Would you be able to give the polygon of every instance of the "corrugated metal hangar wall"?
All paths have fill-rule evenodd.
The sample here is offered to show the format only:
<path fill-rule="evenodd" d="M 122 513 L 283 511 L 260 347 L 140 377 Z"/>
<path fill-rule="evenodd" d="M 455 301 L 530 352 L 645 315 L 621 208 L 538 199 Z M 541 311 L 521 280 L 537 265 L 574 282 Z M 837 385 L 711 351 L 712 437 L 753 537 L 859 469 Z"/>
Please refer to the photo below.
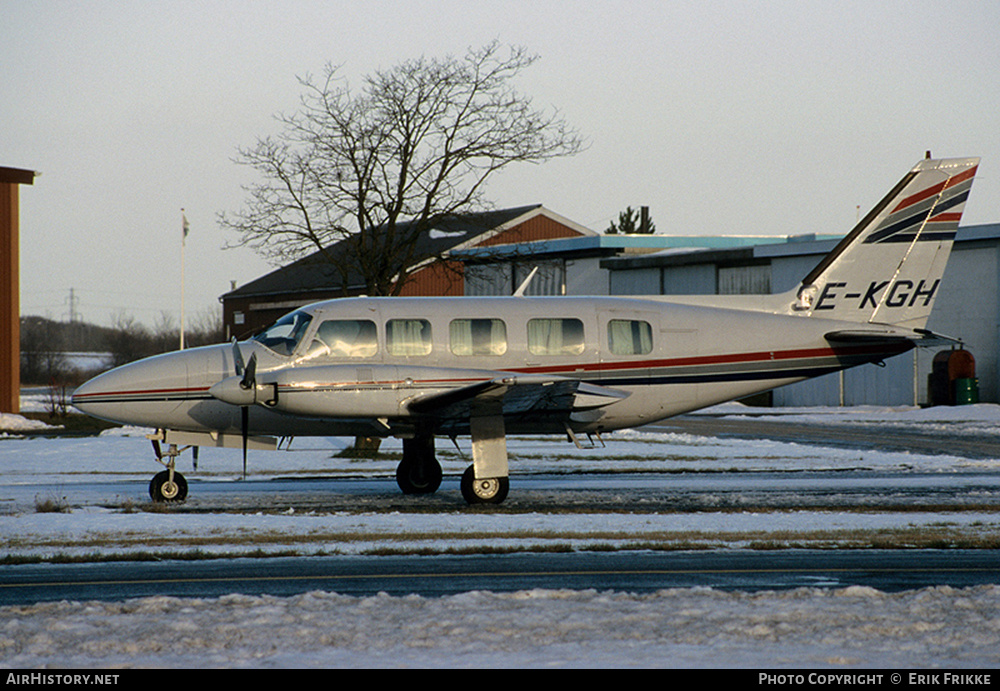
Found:
<path fill-rule="evenodd" d="M 601 264 L 609 270 L 610 294 L 709 294 L 782 292 L 794 288 L 835 244 L 833 240 L 763 244 L 752 248 L 716 249 L 643 258 L 641 262 L 614 259 Z M 1000 340 L 1000 224 L 960 227 L 928 326 L 932 331 L 962 339 L 975 360 L 979 401 L 1000 403 L 1000 370 L 997 345 Z M 884 367 L 869 365 L 775 390 L 772 400 L 775 406 L 900 405 L 928 405 L 931 401 L 928 382 L 934 357 L 941 349 L 924 349 L 886 360 Z"/>

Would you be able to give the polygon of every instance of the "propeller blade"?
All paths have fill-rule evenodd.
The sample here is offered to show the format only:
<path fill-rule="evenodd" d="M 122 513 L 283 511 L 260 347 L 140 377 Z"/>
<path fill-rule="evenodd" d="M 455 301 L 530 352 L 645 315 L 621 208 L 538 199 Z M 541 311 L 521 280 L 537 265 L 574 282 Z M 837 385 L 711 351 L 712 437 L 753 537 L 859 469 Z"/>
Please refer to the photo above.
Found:
<path fill-rule="evenodd" d="M 252 353 L 248 362 L 244 361 L 237 339 L 234 336 L 232 340 L 234 367 L 236 376 L 243 376 L 238 386 L 244 391 L 254 391 L 256 386 L 256 370 L 257 360 L 256 353 Z M 243 479 L 246 480 L 249 430 L 249 405 L 253 402 L 252 398 L 250 402 L 240 404 L 243 468 Z M 222 386 L 222 390 L 215 392 L 221 401 L 228 398 L 231 403 L 238 403 L 230 398 L 224 385 L 220 382 L 216 387 Z"/>
<path fill-rule="evenodd" d="M 241 415 L 243 463 L 243 479 L 246 480 L 247 458 L 248 437 L 249 415 L 249 407 L 244 405 L 241 409 Z"/>
<path fill-rule="evenodd" d="M 237 340 L 234 336 L 232 340 L 233 352 L 233 356 L 235 368 L 235 374 L 238 376 L 243 375 L 245 367 L 243 358 Z"/>
<path fill-rule="evenodd" d="M 249 361 L 245 368 L 240 386 L 245 390 L 252 390 L 256 384 L 255 376 L 257 360 L 255 352 L 251 356 Z"/>

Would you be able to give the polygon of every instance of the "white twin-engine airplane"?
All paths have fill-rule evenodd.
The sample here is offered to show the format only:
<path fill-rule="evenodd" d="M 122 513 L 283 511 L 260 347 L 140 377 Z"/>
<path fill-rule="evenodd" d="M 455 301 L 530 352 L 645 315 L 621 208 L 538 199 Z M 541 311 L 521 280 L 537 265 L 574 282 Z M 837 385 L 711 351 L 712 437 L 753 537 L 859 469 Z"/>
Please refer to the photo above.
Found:
<path fill-rule="evenodd" d="M 152 480 L 149 494 L 157 501 L 183 501 L 188 484 L 174 466 L 177 455 L 187 447 L 238 447 L 246 448 L 277 448 L 278 439 L 297 436 L 394 436 L 402 439 L 403 452 L 396 479 L 403 493 L 433 493 L 443 478 L 435 453 L 434 436 L 471 435 L 473 460 L 461 479 L 462 496 L 470 503 L 500 503 L 509 491 L 506 434 L 566 434 L 569 439 L 648 424 L 668 417 L 903 353 L 915 346 L 943 343 L 926 326 L 979 159 L 921 160 L 792 292 L 767 296 L 611 297 L 349 298 L 316 303 L 294 311 L 249 341 L 178 351 L 125 365 L 90 380 L 74 392 L 72 404 L 89 415 L 125 424 L 151 427 L 156 459 L 167 468 Z"/>

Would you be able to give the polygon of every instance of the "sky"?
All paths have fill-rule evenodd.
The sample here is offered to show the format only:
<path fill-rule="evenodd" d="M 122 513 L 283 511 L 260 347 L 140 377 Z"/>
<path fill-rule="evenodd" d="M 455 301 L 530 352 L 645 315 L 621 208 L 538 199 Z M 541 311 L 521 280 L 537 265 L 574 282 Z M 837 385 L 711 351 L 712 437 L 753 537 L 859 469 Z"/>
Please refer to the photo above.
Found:
<path fill-rule="evenodd" d="M 540 57 L 514 84 L 540 108 L 556 109 L 589 143 L 578 156 L 508 170 L 491 181 L 486 193 L 499 209 L 536 203 L 599 232 L 627 206 L 648 206 L 660 235 L 845 233 L 929 149 L 935 157 L 983 157 L 962 224 L 1000 222 L 1000 8 L 994 0 L 853 1 L 479 0 L 328 1 L 296 0 L 0 0 L 0 166 L 40 171 L 33 185 L 20 187 L 21 314 L 108 324 L 127 316 L 151 326 L 180 319 L 182 300 L 187 324 L 220 309 L 219 295 L 274 268 L 248 248 L 224 249 L 238 239 L 218 225 L 218 214 L 240 210 L 248 198 L 244 186 L 260 180 L 234 161 L 238 149 L 279 131 L 274 115 L 296 111 L 302 91 L 297 79 L 335 63 L 353 85 L 364 75 L 414 57 L 459 55 L 493 41 L 525 47 Z M 182 249 L 182 214 L 191 231 Z"/>

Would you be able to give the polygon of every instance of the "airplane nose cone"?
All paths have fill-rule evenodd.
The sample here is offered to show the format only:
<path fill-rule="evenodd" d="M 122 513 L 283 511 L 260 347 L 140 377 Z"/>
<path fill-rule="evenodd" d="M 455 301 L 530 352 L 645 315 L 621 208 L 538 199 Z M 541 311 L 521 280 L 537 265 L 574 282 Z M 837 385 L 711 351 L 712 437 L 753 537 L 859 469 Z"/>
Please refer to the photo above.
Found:
<path fill-rule="evenodd" d="M 89 406 L 88 399 L 94 395 L 96 388 L 94 384 L 95 379 L 91 379 L 86 382 L 75 389 L 71 395 L 70 403 L 79 410 L 84 413 L 89 414 L 88 408 Z"/>
<path fill-rule="evenodd" d="M 117 369 L 102 374 L 89 380 L 75 389 L 71 396 L 71 404 L 80 411 L 91 416 L 108 419 L 107 414 L 111 409 L 108 405 L 114 402 L 116 393 L 120 390 L 120 377 Z"/>
<path fill-rule="evenodd" d="M 71 403 L 80 410 L 88 413 L 96 405 L 108 402 L 113 399 L 117 399 L 119 394 L 124 393 L 129 377 L 125 376 L 124 368 L 120 367 L 101 374 L 92 378 L 76 388 L 71 395 Z"/>
<path fill-rule="evenodd" d="M 89 380 L 75 390 L 71 398 L 72 405 L 85 414 L 110 421 L 131 424 L 135 423 L 132 414 L 155 395 L 159 395 L 166 385 L 174 389 L 181 379 L 186 386 L 186 370 L 181 368 L 179 374 L 175 372 L 167 381 L 163 378 L 171 371 L 156 358 L 139 361 L 111 370 Z"/>
<path fill-rule="evenodd" d="M 210 372 L 216 359 L 221 363 L 221 351 L 209 348 L 174 352 L 134 362 L 102 374 L 88 381 L 76 389 L 71 398 L 72 405 L 85 414 L 118 423 L 157 427 L 167 425 L 173 421 L 171 417 L 175 411 L 186 405 L 208 397 L 209 380 L 214 376 Z"/>

